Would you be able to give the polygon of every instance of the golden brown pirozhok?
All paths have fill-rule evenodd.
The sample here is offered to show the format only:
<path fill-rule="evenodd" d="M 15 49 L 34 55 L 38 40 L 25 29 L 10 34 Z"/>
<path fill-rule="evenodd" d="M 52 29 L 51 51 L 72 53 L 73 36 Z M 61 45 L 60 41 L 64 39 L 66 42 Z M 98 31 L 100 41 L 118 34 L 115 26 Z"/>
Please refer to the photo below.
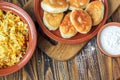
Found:
<path fill-rule="evenodd" d="M 70 20 L 70 13 L 68 13 L 63 20 L 59 28 L 60 30 L 61 36 L 64 38 L 69 38 L 73 36 L 77 33 L 76 29 L 75 29 Z"/>
<path fill-rule="evenodd" d="M 67 4 L 66 0 L 43 0 L 41 3 L 41 7 L 46 11 L 52 13 L 58 13 L 66 11 L 68 8 L 68 2 Z"/>
<path fill-rule="evenodd" d="M 46 26 L 49 30 L 54 30 L 58 29 L 59 26 L 61 22 L 64 15 L 63 13 L 51 13 L 44 11 L 43 21 Z"/>
<path fill-rule="evenodd" d="M 104 14 L 104 6 L 102 2 L 100 1 L 94 1 L 89 4 L 88 5 L 86 9 L 86 10 L 92 18 L 93 24 L 93 26 L 97 25 L 102 21 Z"/>
<path fill-rule="evenodd" d="M 89 32 L 92 26 L 92 22 L 91 18 L 87 12 L 82 10 L 73 10 L 70 15 L 70 18 L 71 22 L 75 28 L 79 33 L 85 34 Z"/>

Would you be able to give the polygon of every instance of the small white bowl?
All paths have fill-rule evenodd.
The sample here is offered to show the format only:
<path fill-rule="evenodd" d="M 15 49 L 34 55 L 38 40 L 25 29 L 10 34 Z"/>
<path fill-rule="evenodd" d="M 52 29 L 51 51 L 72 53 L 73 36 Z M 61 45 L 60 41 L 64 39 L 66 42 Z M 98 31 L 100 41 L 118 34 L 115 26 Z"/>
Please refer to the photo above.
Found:
<path fill-rule="evenodd" d="M 107 27 L 115 26 L 120 27 L 120 23 L 115 22 L 111 22 L 107 24 L 106 24 L 103 26 L 102 27 L 99 31 L 97 37 L 97 43 L 98 47 L 102 52 L 104 54 L 111 57 L 120 57 L 120 51 L 118 54 L 114 53 L 116 54 L 112 53 L 111 53 L 105 50 L 102 46 L 103 46 L 101 42 L 101 39 L 100 39 L 102 31 L 106 28 L 107 30 Z M 111 34 L 111 36 L 112 36 L 112 35 Z M 116 49 L 117 49 L 117 48 L 116 47 Z"/>

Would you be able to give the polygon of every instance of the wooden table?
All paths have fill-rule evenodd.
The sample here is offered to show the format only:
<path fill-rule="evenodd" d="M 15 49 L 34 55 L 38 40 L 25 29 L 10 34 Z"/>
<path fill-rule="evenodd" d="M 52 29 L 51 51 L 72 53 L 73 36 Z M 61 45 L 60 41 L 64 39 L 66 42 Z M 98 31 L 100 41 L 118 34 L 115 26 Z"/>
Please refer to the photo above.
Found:
<path fill-rule="evenodd" d="M 71 59 L 67 61 L 62 62 L 60 61 L 55 60 L 50 58 L 38 47 L 37 47 L 33 56 L 26 66 L 25 66 L 20 70 L 19 71 L 14 73 L 7 76 L 0 77 L 0 80 L 120 80 L 120 58 L 114 58 L 108 57 L 102 54 L 99 50 L 96 43 L 96 37 L 95 37 L 89 41 L 84 47 L 76 56 Z M 5 0 L 13 3 L 18 5 L 22 7 L 23 7 L 26 11 L 31 12 L 27 10 L 26 7 L 32 0 Z M 114 21 L 119 22 L 120 22 L 120 6 L 119 6 L 116 11 L 112 14 L 107 21 L 108 22 Z M 35 21 L 35 17 L 31 15 L 31 16 Z M 32 11 L 31 13 L 33 13 Z M 38 25 L 37 26 L 38 28 Z M 39 32 L 38 33 L 39 35 Z"/>

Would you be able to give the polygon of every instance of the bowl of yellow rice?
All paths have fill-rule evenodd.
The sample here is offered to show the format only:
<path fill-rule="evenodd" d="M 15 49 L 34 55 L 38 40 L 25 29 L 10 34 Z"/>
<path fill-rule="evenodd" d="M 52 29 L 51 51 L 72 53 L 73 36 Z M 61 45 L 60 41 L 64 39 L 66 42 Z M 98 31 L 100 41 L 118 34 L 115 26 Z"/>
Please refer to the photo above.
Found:
<path fill-rule="evenodd" d="M 35 26 L 32 20 L 28 14 L 21 8 L 16 5 L 15 5 L 11 3 L 5 2 L 0 2 L 0 76 L 2 76 L 10 74 L 19 70 L 24 66 L 25 66 L 32 56 L 34 52 L 36 45 L 37 40 L 37 36 Z"/>

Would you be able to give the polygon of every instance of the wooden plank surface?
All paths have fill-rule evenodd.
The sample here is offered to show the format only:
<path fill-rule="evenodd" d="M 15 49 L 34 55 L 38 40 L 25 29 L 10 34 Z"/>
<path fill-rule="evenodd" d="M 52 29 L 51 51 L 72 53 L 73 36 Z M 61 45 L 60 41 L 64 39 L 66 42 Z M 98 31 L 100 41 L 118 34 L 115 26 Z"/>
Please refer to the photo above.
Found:
<path fill-rule="evenodd" d="M 45 54 L 39 47 L 37 47 L 34 54 L 32 58 L 28 63 L 27 65 L 17 72 L 7 76 L 0 77 L 0 80 L 120 80 L 120 58 L 114 58 L 108 57 L 102 54 L 99 50 L 96 43 L 96 37 L 95 37 L 87 43 L 85 47 L 74 57 L 71 59 L 67 61 L 62 62 L 60 61 L 55 60 L 50 58 L 46 55 Z M 120 5 L 115 12 L 108 20 L 108 22 L 114 21 L 119 22 L 120 22 Z M 18 0 L 18 2 L 14 0 L 13 0 L 15 3 L 19 3 L 19 1 L 24 1 L 22 0 Z M 21 3 L 20 6 L 24 4 L 22 3 Z M 8 0 L 11 1 L 13 1 L 12 0 Z M 28 1 L 30 0 L 26 0 Z"/>

